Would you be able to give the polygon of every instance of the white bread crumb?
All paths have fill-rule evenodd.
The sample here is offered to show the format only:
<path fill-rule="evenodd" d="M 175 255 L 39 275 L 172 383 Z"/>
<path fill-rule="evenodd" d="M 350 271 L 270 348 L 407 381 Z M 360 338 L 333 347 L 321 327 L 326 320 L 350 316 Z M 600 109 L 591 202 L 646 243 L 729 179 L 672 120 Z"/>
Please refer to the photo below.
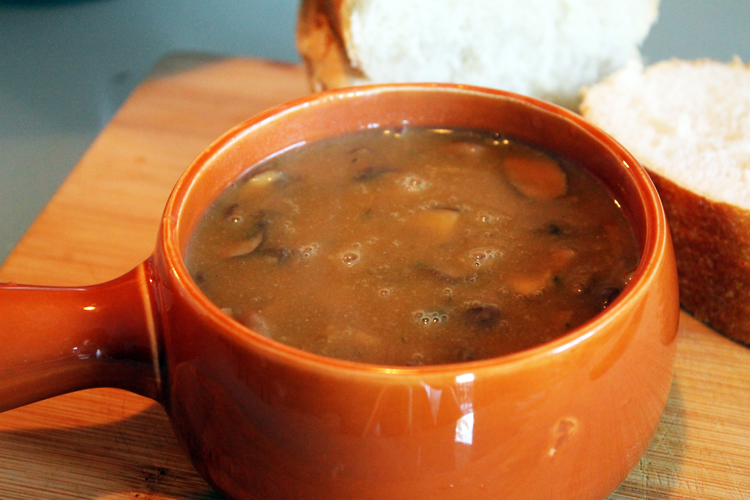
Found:
<path fill-rule="evenodd" d="M 671 180 L 680 186 L 713 201 L 731 204 L 750 210 L 750 69 L 738 60 L 730 64 L 707 60 L 691 62 L 674 60 L 656 64 L 644 69 L 640 64 L 632 63 L 604 81 L 585 91 L 581 110 L 588 119 L 615 137 L 649 169 Z"/>
<path fill-rule="evenodd" d="M 297 33 L 297 46 L 306 63 L 313 89 L 318 90 L 358 84 L 401 82 L 445 82 L 483 86 L 511 91 L 546 100 L 573 109 L 579 105 L 581 87 L 595 83 L 631 61 L 640 59 L 639 48 L 657 17 L 660 0 L 302 0 Z"/>
<path fill-rule="evenodd" d="M 363 72 L 368 82 L 409 81 L 440 81 L 471 84 L 499 88 L 537 97 L 570 107 L 578 106 L 580 86 L 594 83 L 639 56 L 637 48 L 645 38 L 657 16 L 658 3 L 651 0 L 624 1 L 620 0 L 494 0 L 357 0 L 352 2 L 349 55 L 353 65 Z"/>

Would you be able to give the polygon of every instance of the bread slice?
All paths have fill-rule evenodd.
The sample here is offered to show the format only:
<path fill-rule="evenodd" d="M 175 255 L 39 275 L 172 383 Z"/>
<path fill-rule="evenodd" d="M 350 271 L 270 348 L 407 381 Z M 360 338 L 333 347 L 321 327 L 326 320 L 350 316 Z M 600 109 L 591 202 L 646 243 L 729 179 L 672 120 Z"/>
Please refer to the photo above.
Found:
<path fill-rule="evenodd" d="M 579 102 L 580 86 L 595 83 L 630 60 L 639 58 L 638 47 L 647 35 L 658 14 L 658 0 L 303 0 L 298 21 L 297 47 L 306 63 L 314 90 L 369 83 L 429 81 L 463 83 L 504 89 L 544 99 L 575 109 Z"/>
<path fill-rule="evenodd" d="M 645 68 L 637 64 L 630 65 L 604 81 L 584 91 L 581 113 L 589 120 L 611 134 L 635 155 L 649 171 L 661 196 L 673 238 L 676 252 L 682 305 L 696 317 L 736 340 L 750 345 L 750 67 L 737 60 L 728 64 L 708 60 L 690 61 L 671 60 Z"/>

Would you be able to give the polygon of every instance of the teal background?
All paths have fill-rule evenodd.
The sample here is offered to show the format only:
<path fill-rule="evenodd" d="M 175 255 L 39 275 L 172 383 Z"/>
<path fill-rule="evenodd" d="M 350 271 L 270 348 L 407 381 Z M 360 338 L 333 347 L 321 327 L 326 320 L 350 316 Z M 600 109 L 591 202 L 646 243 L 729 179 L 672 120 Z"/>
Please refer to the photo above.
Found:
<path fill-rule="evenodd" d="M 161 58 L 176 51 L 260 57 L 294 62 L 299 60 L 293 42 L 298 0 L 72 0 L 44 1 L 0 1 L 0 262 L 4 259 L 114 112 Z M 675 57 L 687 59 L 707 57 L 727 61 L 736 55 L 750 62 L 750 0 L 661 0 L 660 17 L 641 50 L 647 63 Z"/>

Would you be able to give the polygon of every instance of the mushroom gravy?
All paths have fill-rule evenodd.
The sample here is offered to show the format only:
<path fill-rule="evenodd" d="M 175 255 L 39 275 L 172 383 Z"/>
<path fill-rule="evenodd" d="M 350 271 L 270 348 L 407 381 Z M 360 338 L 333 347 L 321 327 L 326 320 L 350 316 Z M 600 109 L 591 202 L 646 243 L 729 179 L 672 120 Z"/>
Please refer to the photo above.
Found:
<path fill-rule="evenodd" d="M 305 145 L 284 152 L 253 166 L 215 201 L 200 220 L 187 248 L 186 266 L 203 293 L 236 321 L 269 338 L 325 356 L 386 365 L 442 364 L 482 359 L 519 351 L 548 341 L 583 323 L 607 307 L 627 284 L 639 261 L 639 250 L 628 221 L 607 189 L 581 167 L 501 136 L 477 131 L 415 128 L 370 130 Z"/>

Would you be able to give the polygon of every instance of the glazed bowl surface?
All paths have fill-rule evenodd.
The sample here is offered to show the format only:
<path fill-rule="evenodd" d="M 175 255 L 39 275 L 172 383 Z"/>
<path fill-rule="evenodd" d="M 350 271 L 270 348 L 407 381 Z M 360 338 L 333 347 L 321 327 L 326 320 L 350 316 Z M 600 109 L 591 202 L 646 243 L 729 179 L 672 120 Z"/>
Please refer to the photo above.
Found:
<path fill-rule="evenodd" d="M 315 94 L 266 111 L 235 127 L 207 148 L 187 169 L 169 198 L 153 256 L 123 278 L 73 293 L 69 291 L 5 286 L 0 291 L 8 306 L 0 307 L 0 316 L 41 337 L 47 325 L 29 328 L 11 307 L 58 300 L 79 311 L 65 322 L 72 333 L 85 328 L 89 347 L 101 344 L 97 360 L 65 358 L 50 365 L 49 357 L 61 347 L 47 343 L 31 368 L 14 358 L 0 359 L 5 381 L 32 390 L 22 398 L 0 391 L 4 409 L 80 388 L 105 385 L 123 387 L 161 402 L 200 473 L 229 499 L 414 499 L 514 498 L 603 499 L 620 484 L 645 452 L 660 420 L 671 387 L 679 309 L 674 253 L 659 199 L 646 171 L 617 142 L 573 113 L 544 102 L 506 92 L 457 85 L 405 84 L 360 87 Z M 201 215 L 224 188 L 256 162 L 292 146 L 365 129 L 405 126 L 478 129 L 496 132 L 539 147 L 583 166 L 607 186 L 632 224 L 642 259 L 629 285 L 604 312 L 556 340 L 508 356 L 464 363 L 416 367 L 381 366 L 322 357 L 276 342 L 237 323 L 204 297 L 183 263 L 188 242 Z M 100 312 L 83 314 L 78 307 L 94 298 L 109 305 Z M 22 348 L 35 334 L 15 341 Z M 80 334 L 71 333 L 72 343 L 84 342 Z"/>

